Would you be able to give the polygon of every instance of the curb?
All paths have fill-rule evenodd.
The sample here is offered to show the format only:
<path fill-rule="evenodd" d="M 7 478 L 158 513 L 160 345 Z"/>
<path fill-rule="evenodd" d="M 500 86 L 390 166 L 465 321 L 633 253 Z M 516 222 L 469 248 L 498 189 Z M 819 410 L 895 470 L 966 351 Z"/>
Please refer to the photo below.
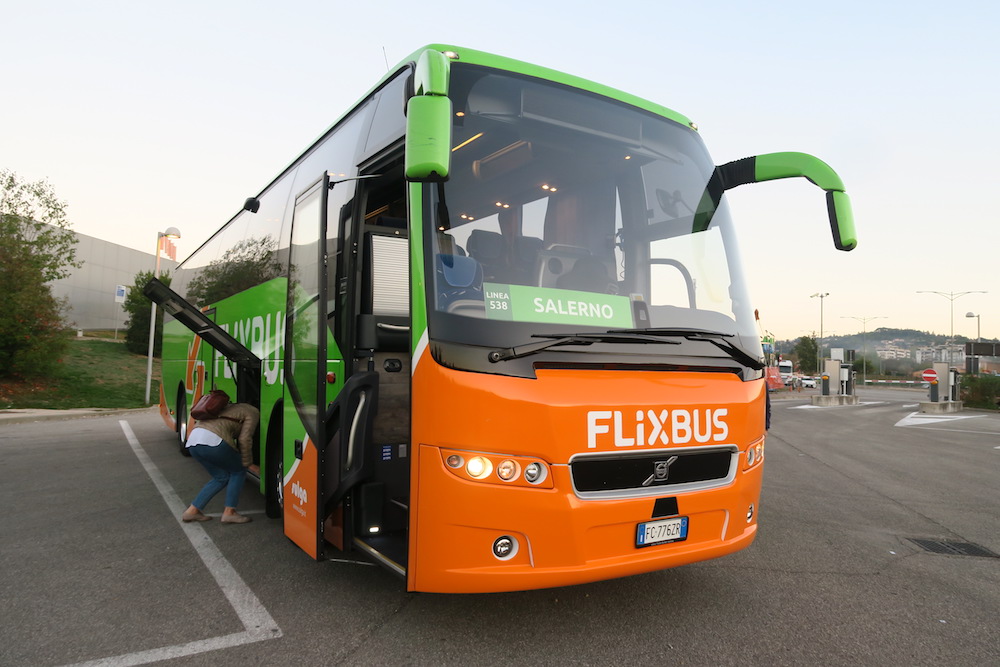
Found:
<path fill-rule="evenodd" d="M 159 406 L 151 406 L 146 408 L 128 409 L 102 408 L 84 408 L 61 410 L 27 409 L 8 409 L 0 410 L 0 425 L 28 423 L 47 421 L 66 420 L 130 414 L 137 414 L 159 412 Z"/>

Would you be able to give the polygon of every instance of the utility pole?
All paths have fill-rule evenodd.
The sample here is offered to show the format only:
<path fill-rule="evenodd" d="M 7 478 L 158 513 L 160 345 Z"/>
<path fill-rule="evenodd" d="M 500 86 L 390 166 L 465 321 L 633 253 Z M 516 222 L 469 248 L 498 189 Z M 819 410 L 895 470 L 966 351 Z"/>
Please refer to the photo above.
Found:
<path fill-rule="evenodd" d="M 987 293 L 986 291 L 972 290 L 973 291 L 955 292 L 927 291 L 917 291 L 917 293 L 927 293 L 936 294 L 950 300 L 950 336 L 948 346 L 948 363 L 950 368 L 952 365 L 952 349 L 954 341 L 954 301 L 962 296 L 975 293 Z"/>
<path fill-rule="evenodd" d="M 823 370 L 825 358 L 822 353 L 823 337 L 823 302 L 825 297 L 829 296 L 829 293 L 816 293 L 810 296 L 810 298 L 814 298 L 818 297 L 820 300 L 820 334 L 817 357 L 817 375 L 821 374 Z"/>
<path fill-rule="evenodd" d="M 865 358 L 865 352 L 867 345 L 867 322 L 876 319 L 884 319 L 886 318 L 883 316 L 855 317 L 851 316 L 842 316 L 846 319 L 854 319 L 863 323 L 863 340 L 862 353 L 863 375 L 863 385 L 867 385 L 867 362 Z"/>

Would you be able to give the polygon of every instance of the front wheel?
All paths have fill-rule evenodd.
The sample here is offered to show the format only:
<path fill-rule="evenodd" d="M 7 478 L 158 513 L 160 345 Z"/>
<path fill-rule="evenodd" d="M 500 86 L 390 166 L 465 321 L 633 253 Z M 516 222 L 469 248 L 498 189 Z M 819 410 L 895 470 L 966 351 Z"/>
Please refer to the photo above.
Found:
<path fill-rule="evenodd" d="M 265 514 L 270 518 L 278 519 L 283 518 L 283 451 L 282 443 L 283 427 L 280 416 L 275 416 L 270 422 L 268 435 L 266 441 L 264 476 L 265 506 Z"/>
<path fill-rule="evenodd" d="M 278 519 L 283 517 L 283 461 L 279 451 L 279 456 L 274 457 L 267 473 L 267 479 L 265 511 L 267 517 Z"/>

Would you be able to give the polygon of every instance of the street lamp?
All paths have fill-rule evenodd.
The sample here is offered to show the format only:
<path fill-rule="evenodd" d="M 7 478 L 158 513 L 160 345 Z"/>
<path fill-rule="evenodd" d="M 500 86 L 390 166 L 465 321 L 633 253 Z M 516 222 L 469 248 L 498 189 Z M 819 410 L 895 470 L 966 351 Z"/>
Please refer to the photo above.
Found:
<path fill-rule="evenodd" d="M 823 301 L 830 293 L 815 293 L 809 297 L 814 298 L 818 297 L 820 300 L 820 334 L 817 357 L 817 375 L 821 373 L 822 371 L 821 359 L 823 359 L 822 351 L 823 339 Z"/>
<path fill-rule="evenodd" d="M 867 342 L 867 330 L 866 328 L 867 322 L 876 319 L 884 319 L 886 318 L 883 316 L 855 317 L 851 316 L 841 316 L 846 319 L 854 319 L 863 323 L 863 340 L 862 353 L 863 375 L 863 385 L 867 385 L 867 376 L 866 372 L 867 368 L 867 362 L 864 355 L 866 350 Z"/>
<path fill-rule="evenodd" d="M 980 314 L 976 314 L 972 312 L 968 312 L 966 315 L 967 318 L 975 317 L 977 320 L 977 342 L 981 342 L 980 316 Z"/>
<path fill-rule="evenodd" d="M 978 373 L 979 371 L 978 354 L 972 354 L 970 360 L 967 361 L 967 367 L 971 373 Z M 976 341 L 977 343 L 981 342 L 980 315 L 969 311 L 966 315 L 967 318 L 975 317 L 977 320 L 977 334 Z"/>
<path fill-rule="evenodd" d="M 927 293 L 936 294 L 948 299 L 951 303 L 950 310 L 950 320 L 951 324 L 950 339 L 948 345 L 948 360 L 949 368 L 952 364 L 952 358 L 951 353 L 954 340 L 954 301 L 958 298 L 965 295 L 975 293 L 988 293 L 985 291 L 972 290 L 974 291 L 957 292 L 925 291 L 917 291 L 917 293 Z"/>
<path fill-rule="evenodd" d="M 147 371 L 145 393 L 145 403 L 150 404 L 151 383 L 155 330 L 157 304 L 152 301 L 151 308 L 147 361 Z M 159 278 L 160 262 L 160 254 L 163 238 L 175 239 L 180 238 L 181 234 L 176 227 L 168 227 L 165 231 L 157 233 L 156 257 L 154 273 L 155 278 Z"/>

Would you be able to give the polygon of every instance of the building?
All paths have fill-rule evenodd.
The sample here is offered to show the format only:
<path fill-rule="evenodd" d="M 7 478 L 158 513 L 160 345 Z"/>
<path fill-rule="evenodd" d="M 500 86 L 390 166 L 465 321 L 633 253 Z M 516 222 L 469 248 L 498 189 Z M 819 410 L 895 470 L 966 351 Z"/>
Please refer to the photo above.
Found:
<path fill-rule="evenodd" d="M 959 345 L 940 345 L 942 346 L 925 347 L 917 348 L 914 352 L 914 358 L 918 363 L 929 364 L 936 362 L 947 362 L 953 365 L 961 366 L 965 361 L 965 355 L 964 348 Z"/>
<path fill-rule="evenodd" d="M 907 359 L 911 357 L 911 353 L 910 349 L 902 347 L 895 344 L 889 344 L 878 347 L 876 351 L 878 358 L 888 360 L 903 359 Z"/>
<path fill-rule="evenodd" d="M 73 232 L 78 241 L 75 247 L 77 261 L 82 262 L 81 267 L 73 270 L 68 277 L 50 283 L 53 295 L 58 298 L 66 297 L 68 305 L 65 317 L 68 328 L 86 330 L 101 329 L 116 330 L 124 327 L 126 316 L 121 303 L 115 302 L 116 290 L 119 285 L 129 288 L 140 271 L 153 271 L 155 267 L 155 258 L 153 254 L 139 251 L 83 234 Z M 160 265 L 161 274 L 172 271 L 179 263 L 161 256 Z"/>

